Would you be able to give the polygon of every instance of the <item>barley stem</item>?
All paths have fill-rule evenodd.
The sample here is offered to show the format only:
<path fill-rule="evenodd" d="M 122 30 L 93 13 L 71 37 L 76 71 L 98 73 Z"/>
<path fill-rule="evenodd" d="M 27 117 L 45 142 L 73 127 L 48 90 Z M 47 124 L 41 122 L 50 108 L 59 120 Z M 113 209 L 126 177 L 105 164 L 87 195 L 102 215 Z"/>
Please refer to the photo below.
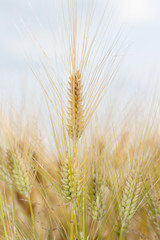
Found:
<path fill-rule="evenodd" d="M 77 239 L 79 239 L 78 228 L 78 226 L 77 221 L 75 207 L 74 209 L 74 219 L 75 227 L 76 235 Z"/>
<path fill-rule="evenodd" d="M 15 207 L 15 203 L 13 190 L 11 187 L 10 192 L 11 190 L 11 195 L 13 207 L 13 212 L 14 220 L 14 224 L 15 226 L 17 222 L 17 219 Z M 15 227 L 15 232 L 17 232 L 16 226 Z"/>
<path fill-rule="evenodd" d="M 83 225 L 84 239 L 85 240 L 87 239 L 87 204 L 86 203 L 87 199 L 87 195 L 85 190 L 84 195 L 84 202 L 83 200 L 84 204 L 84 213 L 83 220 L 84 224 Z"/>
<path fill-rule="evenodd" d="M 123 228 L 121 228 L 120 235 L 119 236 L 119 240 L 122 240 L 123 230 Z"/>
<path fill-rule="evenodd" d="M 1 196 L 1 191 L 0 194 L 0 211 L 2 222 L 3 227 L 4 235 L 5 240 L 8 240 L 6 228 L 5 223 L 3 211 L 2 201 Z"/>
<path fill-rule="evenodd" d="M 70 240 L 73 240 L 74 238 L 74 209 L 72 205 L 71 206 L 71 214 L 70 227 Z"/>

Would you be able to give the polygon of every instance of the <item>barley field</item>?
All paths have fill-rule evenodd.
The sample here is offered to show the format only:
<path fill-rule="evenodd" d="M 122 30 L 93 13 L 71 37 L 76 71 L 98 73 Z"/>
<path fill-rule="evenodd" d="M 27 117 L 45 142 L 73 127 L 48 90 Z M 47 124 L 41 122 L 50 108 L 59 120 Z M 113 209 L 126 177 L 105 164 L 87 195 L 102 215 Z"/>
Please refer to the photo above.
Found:
<path fill-rule="evenodd" d="M 112 19 L 112 11 L 108 10 L 108 4 L 104 4 L 104 8 L 98 19 L 94 19 L 94 10 L 102 3 L 88 0 L 88 4 L 83 6 L 84 1 L 74 0 L 67 0 L 61 2 L 61 15 L 57 14 L 61 39 L 56 40 L 64 45 L 54 45 L 53 48 L 58 48 L 59 54 L 53 54 L 51 59 L 49 54 L 41 44 L 33 31 L 24 23 L 24 28 L 31 41 L 39 50 L 39 57 L 36 65 L 32 64 L 30 71 L 40 86 L 43 96 L 43 108 L 34 104 L 34 96 L 30 97 L 27 107 L 23 107 L 25 100 L 21 100 L 21 110 L 14 109 L 14 96 L 8 96 L 11 100 L 8 108 L 2 101 L 0 112 L 0 134 L 1 138 L 0 147 L 0 240 L 108 240 L 156 240 L 160 239 L 160 147 L 159 97 L 157 93 L 151 100 L 149 104 L 143 104 L 143 100 L 130 99 L 125 107 L 121 107 L 121 98 L 116 97 L 112 104 L 108 101 L 108 96 L 112 83 L 116 85 L 116 80 L 119 76 L 119 69 L 124 58 L 121 54 L 121 42 L 126 40 L 123 34 L 123 27 L 113 31 Z M 92 22 L 96 23 L 96 28 L 92 26 Z M 24 99 L 27 94 L 24 90 Z M 92 2 L 96 3 L 92 7 Z"/>

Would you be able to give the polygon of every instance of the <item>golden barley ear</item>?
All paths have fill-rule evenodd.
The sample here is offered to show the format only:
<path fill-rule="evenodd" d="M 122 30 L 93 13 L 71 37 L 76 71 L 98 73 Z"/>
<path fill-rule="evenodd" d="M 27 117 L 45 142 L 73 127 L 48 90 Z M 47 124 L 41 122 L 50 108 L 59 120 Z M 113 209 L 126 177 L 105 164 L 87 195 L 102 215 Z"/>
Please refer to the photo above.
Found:
<path fill-rule="evenodd" d="M 6 152 L 6 164 L 7 164 L 6 168 L 9 174 L 10 179 L 12 180 L 12 175 L 14 167 L 14 165 L 12 157 L 12 152 L 8 149 Z"/>
<path fill-rule="evenodd" d="M 67 128 L 69 136 L 73 139 L 77 139 L 80 138 L 84 129 L 84 112 L 83 105 L 82 82 L 81 75 L 79 71 L 76 72 L 76 73 L 71 76 L 70 75 L 69 88 L 69 94 L 68 92 L 69 99 L 68 116 L 68 120 L 67 118 L 68 123 Z"/>

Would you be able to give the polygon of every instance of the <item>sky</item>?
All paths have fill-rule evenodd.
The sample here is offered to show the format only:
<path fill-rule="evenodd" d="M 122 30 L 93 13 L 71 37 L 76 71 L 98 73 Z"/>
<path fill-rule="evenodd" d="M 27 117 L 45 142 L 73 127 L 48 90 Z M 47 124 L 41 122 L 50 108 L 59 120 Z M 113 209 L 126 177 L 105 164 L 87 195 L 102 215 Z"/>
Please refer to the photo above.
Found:
<path fill-rule="evenodd" d="M 33 91 L 38 96 L 38 100 L 42 98 L 40 87 L 32 71 L 32 67 L 36 65 L 40 52 L 34 41 L 32 41 L 27 31 L 31 30 L 47 52 L 54 59 L 55 50 L 61 50 L 61 42 L 57 41 L 56 37 L 58 29 L 56 18 L 57 11 L 55 7 L 56 0 L 0 0 L 0 97 L 8 101 L 8 95 L 15 95 L 15 99 L 19 100 L 19 96 L 24 94 L 22 92 L 27 89 L 29 93 Z M 124 42 L 120 39 L 122 51 L 122 62 L 119 68 L 119 72 L 113 84 L 110 94 L 121 96 L 125 102 L 136 95 L 146 97 L 150 96 L 154 90 L 160 90 L 160 28 L 160 0 L 110 0 L 114 14 L 114 23 L 115 31 L 121 25 L 123 34 L 126 37 Z M 94 17 L 94 24 L 96 24 L 100 11 L 101 13 L 107 0 L 96 0 L 96 9 Z M 63 0 L 64 4 L 64 11 L 67 0 Z"/>

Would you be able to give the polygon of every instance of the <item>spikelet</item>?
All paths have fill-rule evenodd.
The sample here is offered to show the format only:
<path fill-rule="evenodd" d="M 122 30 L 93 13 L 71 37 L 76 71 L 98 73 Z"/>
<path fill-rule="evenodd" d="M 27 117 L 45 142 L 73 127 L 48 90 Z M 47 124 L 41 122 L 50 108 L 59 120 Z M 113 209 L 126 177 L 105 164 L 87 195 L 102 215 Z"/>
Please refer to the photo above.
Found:
<path fill-rule="evenodd" d="M 137 176 L 133 171 L 129 176 L 125 184 L 124 190 L 120 205 L 120 217 L 121 221 L 120 226 L 121 232 L 126 233 L 128 229 L 129 223 L 132 217 L 133 217 L 138 206 L 139 200 L 140 202 L 140 197 L 142 182 L 139 176 Z"/>
<path fill-rule="evenodd" d="M 80 179 L 80 174 L 77 169 L 73 167 L 72 159 L 70 158 L 66 158 L 62 166 L 61 167 L 61 180 L 62 194 L 64 198 L 68 201 L 71 201 L 75 199 L 79 196 L 81 192 Z"/>
<path fill-rule="evenodd" d="M 19 152 L 17 148 L 14 153 L 9 150 L 7 152 L 7 161 L 9 174 L 12 181 L 13 186 L 15 186 L 17 190 L 20 194 L 28 195 L 30 192 L 32 188 L 30 180 L 30 178 L 28 170 L 26 167 L 26 166 L 23 161 L 24 161 L 21 155 L 20 150 Z"/>
<path fill-rule="evenodd" d="M 104 216 L 105 211 L 104 210 L 103 196 L 101 183 L 97 181 L 95 174 L 94 174 L 92 179 L 91 180 L 89 188 L 89 214 L 93 219 L 97 221 L 101 220 Z"/>
<path fill-rule="evenodd" d="M 73 138 L 77 139 L 80 138 L 84 129 L 84 124 L 83 120 L 84 114 L 83 105 L 82 86 L 81 74 L 78 70 L 75 74 L 70 77 L 69 88 L 69 98 L 68 117 L 68 126 L 67 124 L 68 129 L 68 133 L 70 137 L 70 138 L 74 139 Z"/>

